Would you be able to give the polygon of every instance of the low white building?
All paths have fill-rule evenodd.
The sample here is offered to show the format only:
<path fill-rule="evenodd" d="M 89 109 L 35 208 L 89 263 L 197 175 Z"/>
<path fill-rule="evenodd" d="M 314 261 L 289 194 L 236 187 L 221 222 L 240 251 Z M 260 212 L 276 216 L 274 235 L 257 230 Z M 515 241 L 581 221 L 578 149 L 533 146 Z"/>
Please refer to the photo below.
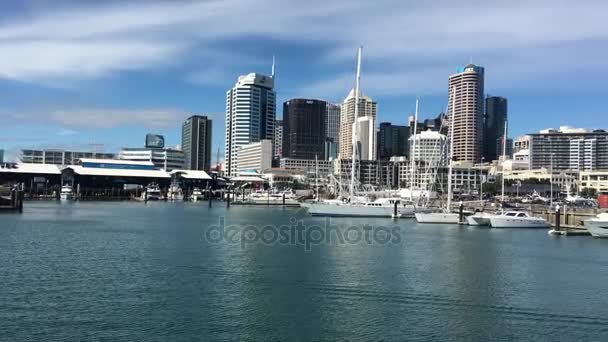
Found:
<path fill-rule="evenodd" d="M 258 142 L 240 146 L 236 152 L 235 156 L 234 165 L 237 173 L 252 171 L 259 173 L 266 171 L 272 167 L 272 161 L 274 152 L 272 140 L 262 140 Z"/>
<path fill-rule="evenodd" d="M 118 155 L 118 159 L 123 160 L 144 162 L 148 161 L 153 163 L 155 167 L 167 171 L 184 168 L 184 153 L 179 150 L 167 148 L 123 148 Z"/>
<path fill-rule="evenodd" d="M 603 170 L 601 171 L 581 171 L 579 174 L 579 179 L 578 190 L 581 191 L 585 188 L 590 188 L 594 189 L 599 193 L 604 192 L 608 192 L 608 170 Z"/>

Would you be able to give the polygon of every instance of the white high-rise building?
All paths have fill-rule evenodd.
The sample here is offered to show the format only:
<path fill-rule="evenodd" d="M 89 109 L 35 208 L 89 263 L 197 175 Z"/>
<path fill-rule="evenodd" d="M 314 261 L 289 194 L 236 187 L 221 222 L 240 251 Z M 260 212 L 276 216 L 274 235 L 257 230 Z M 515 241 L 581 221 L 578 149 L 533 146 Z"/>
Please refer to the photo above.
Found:
<path fill-rule="evenodd" d="M 264 139 L 274 141 L 274 134 L 276 110 L 276 93 L 274 89 L 274 76 L 267 76 L 255 73 L 251 73 L 239 77 L 237 82 L 233 88 L 227 91 L 226 98 L 226 119 L 225 152 L 226 169 L 229 175 L 234 175 L 236 171 L 235 159 L 237 149 L 242 146 L 257 142 Z"/>
<path fill-rule="evenodd" d="M 435 167 L 447 165 L 447 156 L 448 146 L 447 137 L 435 131 L 428 130 L 417 134 L 409 138 L 410 152 L 410 159 L 419 162 L 423 162 L 426 166 Z"/>
<path fill-rule="evenodd" d="M 353 88 L 341 105 L 340 124 L 339 158 L 344 159 L 352 159 L 353 137 L 353 125 L 355 122 L 355 91 Z M 362 117 L 369 116 L 373 118 L 374 124 L 376 120 L 377 108 L 377 103 L 373 101 L 370 97 L 366 96 L 360 92 L 359 96 L 358 117 Z"/>
<path fill-rule="evenodd" d="M 597 155 L 597 138 L 588 139 L 580 138 L 576 139 L 570 140 L 570 162 L 569 169 L 576 171 L 594 171 L 597 167 L 596 155 Z"/>
<path fill-rule="evenodd" d="M 370 116 L 366 116 L 357 118 L 356 123 L 353 124 L 353 132 L 355 128 L 354 126 L 357 125 L 356 129 L 358 133 L 356 140 L 358 149 L 357 153 L 359 160 L 376 160 L 376 138 L 377 136 L 375 132 L 375 121 L 374 117 Z"/>
<path fill-rule="evenodd" d="M 455 125 L 453 130 L 454 136 L 452 140 L 454 145 L 453 152 L 453 159 L 456 161 L 463 161 L 475 163 L 481 161 L 483 138 L 484 112 L 484 68 L 472 64 L 459 69 L 457 74 L 449 76 L 448 88 L 449 94 L 449 119 L 450 125 Z M 455 101 L 454 108 L 451 108 Z"/>

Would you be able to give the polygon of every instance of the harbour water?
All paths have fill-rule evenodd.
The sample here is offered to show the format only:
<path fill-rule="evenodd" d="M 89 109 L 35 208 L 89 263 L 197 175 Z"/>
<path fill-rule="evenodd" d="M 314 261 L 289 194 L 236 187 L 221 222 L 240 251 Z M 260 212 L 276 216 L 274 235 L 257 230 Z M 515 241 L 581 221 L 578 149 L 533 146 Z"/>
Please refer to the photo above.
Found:
<path fill-rule="evenodd" d="M 417 225 L 413 220 L 367 219 L 334 219 L 312 218 L 299 209 L 236 206 L 226 209 L 223 203 L 182 203 L 86 202 L 74 203 L 28 202 L 22 214 L 0 214 L 0 341 L 188 341 L 387 340 L 462 340 L 473 341 L 506 340 L 550 341 L 563 340 L 608 341 L 608 240 L 586 237 L 550 237 L 545 230 L 497 230 L 450 226 Z M 314 232 L 315 244 L 290 239 L 251 239 L 244 245 L 240 233 L 248 229 L 295 224 L 301 220 L 304 227 L 324 227 Z M 319 242 L 318 236 L 330 225 L 336 235 L 356 230 L 367 224 L 392 236 L 391 242 L 378 236 L 370 240 Z M 221 238 L 209 229 L 220 227 L 220 216 L 225 218 L 224 227 L 231 227 L 234 239 Z M 274 227 L 265 230 L 272 235 Z"/>

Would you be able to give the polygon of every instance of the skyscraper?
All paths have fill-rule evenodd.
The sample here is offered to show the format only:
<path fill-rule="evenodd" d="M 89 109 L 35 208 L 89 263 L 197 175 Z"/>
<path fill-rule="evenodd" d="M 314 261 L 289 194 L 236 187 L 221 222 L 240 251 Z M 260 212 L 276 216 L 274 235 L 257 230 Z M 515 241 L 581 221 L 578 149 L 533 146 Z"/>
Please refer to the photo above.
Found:
<path fill-rule="evenodd" d="M 388 160 L 394 156 L 408 156 L 410 151 L 407 151 L 409 144 L 410 130 L 408 126 L 393 125 L 387 121 L 379 124 L 379 130 L 377 136 L 377 158 L 381 160 Z"/>
<path fill-rule="evenodd" d="M 184 168 L 191 170 L 200 170 L 209 171 L 211 163 L 212 135 L 212 120 L 205 116 L 194 115 L 185 120 L 185 121 L 182 125 L 182 150 L 184 154 Z"/>
<path fill-rule="evenodd" d="M 454 125 L 453 130 L 454 137 L 450 140 L 454 143 L 453 154 L 453 159 L 457 161 L 480 162 L 482 154 L 483 132 L 484 98 L 484 68 L 469 63 L 466 67 L 460 68 L 456 74 L 450 76 L 448 84 L 449 98 L 449 107 L 450 125 Z M 454 108 L 451 107 L 455 100 Z"/>
<path fill-rule="evenodd" d="M 337 146 L 340 140 L 340 106 L 332 103 L 327 103 L 326 128 L 326 137 L 332 140 Z"/>
<path fill-rule="evenodd" d="M 226 92 L 226 117 L 225 152 L 226 169 L 229 175 L 235 175 L 237 167 L 234 163 L 236 159 L 236 152 L 239 147 L 262 140 L 274 140 L 274 133 L 276 110 L 276 94 L 274 90 L 274 76 L 267 76 L 255 73 L 240 76 L 235 86 Z"/>
<path fill-rule="evenodd" d="M 353 88 L 341 105 L 340 126 L 340 139 L 339 146 L 341 159 L 349 159 L 352 157 L 353 131 L 353 125 L 355 122 L 355 91 Z M 371 98 L 360 93 L 359 98 L 358 117 L 371 116 L 374 120 L 375 123 L 377 111 L 377 103 L 372 100 Z M 376 140 L 372 138 L 367 138 L 367 140 Z"/>
<path fill-rule="evenodd" d="M 507 119 L 507 99 L 503 97 L 492 96 L 488 96 L 485 101 L 485 114 L 484 123 L 483 156 L 486 161 L 491 161 L 498 160 L 498 158 L 502 153 L 497 154 L 497 151 L 502 151 L 501 144 L 504 134 L 505 122 Z"/>
<path fill-rule="evenodd" d="M 274 158 L 281 158 L 282 156 L 283 131 L 283 120 L 275 120 L 274 145 Z"/>
<path fill-rule="evenodd" d="M 324 157 L 325 151 L 325 143 L 327 130 L 326 126 L 327 120 L 327 104 L 325 101 L 309 99 L 292 99 L 284 103 L 283 108 L 283 157 L 295 159 L 315 159 L 315 156 L 320 159 Z"/>

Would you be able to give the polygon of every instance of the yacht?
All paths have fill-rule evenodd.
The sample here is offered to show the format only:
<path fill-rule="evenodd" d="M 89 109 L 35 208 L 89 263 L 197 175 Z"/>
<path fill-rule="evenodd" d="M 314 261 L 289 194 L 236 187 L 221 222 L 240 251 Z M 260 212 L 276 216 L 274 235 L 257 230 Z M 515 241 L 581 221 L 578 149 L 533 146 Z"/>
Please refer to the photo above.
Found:
<path fill-rule="evenodd" d="M 548 228 L 549 225 L 545 219 L 531 216 L 528 213 L 519 211 L 508 211 L 500 215 L 496 215 L 489 218 L 490 222 L 490 226 L 493 228 Z"/>
<path fill-rule="evenodd" d="M 60 195 L 60 199 L 61 201 L 65 201 L 72 200 L 73 198 L 73 190 L 72 186 L 68 185 L 63 185 L 61 188 Z"/>
<path fill-rule="evenodd" d="M 595 237 L 608 238 L 608 213 L 601 213 L 594 218 L 590 219 L 584 221 L 584 225 L 587 230 L 591 233 L 591 235 Z"/>
<path fill-rule="evenodd" d="M 419 223 L 424 223 L 445 224 L 460 224 L 460 215 L 457 213 L 453 213 L 444 211 L 442 212 L 420 213 L 415 214 L 416 221 Z"/>
<path fill-rule="evenodd" d="M 148 185 L 145 190 L 143 194 L 144 198 L 144 200 L 153 201 L 160 200 L 164 200 L 164 197 L 158 185 L 157 185 L 153 183 L 149 185 Z"/>
<path fill-rule="evenodd" d="M 411 203 L 400 198 L 380 198 L 373 201 L 366 201 L 346 202 L 338 200 L 331 200 L 318 203 L 307 203 L 303 205 L 312 216 L 356 217 L 390 217 L 395 215 L 395 204 L 397 207 L 397 217 L 412 217 L 417 209 Z"/>
<path fill-rule="evenodd" d="M 167 192 L 167 199 L 171 201 L 182 201 L 184 198 L 182 190 L 177 184 L 172 184 L 169 188 Z"/>
<path fill-rule="evenodd" d="M 468 216 L 467 217 L 467 224 L 473 226 L 490 226 L 490 218 L 497 216 L 499 215 L 485 212 L 478 212 L 472 215 Z"/>
<path fill-rule="evenodd" d="M 202 192 L 199 188 L 195 187 L 193 190 L 191 195 L 190 198 L 191 201 L 196 202 L 199 200 L 203 200 L 204 198 L 204 196 Z"/>

